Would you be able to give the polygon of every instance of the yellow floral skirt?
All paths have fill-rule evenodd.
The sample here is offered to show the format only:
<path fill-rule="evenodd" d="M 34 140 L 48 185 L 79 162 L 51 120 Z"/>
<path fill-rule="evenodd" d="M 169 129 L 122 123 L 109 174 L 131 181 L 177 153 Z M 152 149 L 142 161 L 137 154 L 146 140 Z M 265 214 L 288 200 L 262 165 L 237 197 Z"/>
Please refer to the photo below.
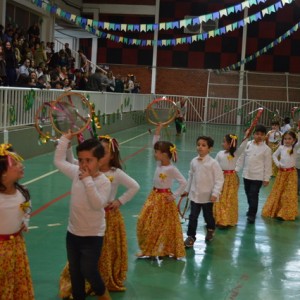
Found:
<path fill-rule="evenodd" d="M 278 173 L 278 168 L 274 162 L 272 158 L 272 176 L 276 177 Z M 276 151 L 279 146 L 279 143 L 273 143 L 269 142 L 269 144 L 268 144 L 272 151 L 272 154 Z"/>
<path fill-rule="evenodd" d="M 185 249 L 184 245 L 181 225 L 177 208 L 175 201 L 170 202 L 166 200 L 167 193 L 159 193 L 152 191 L 148 197 L 140 213 L 137 224 L 137 233 L 138 243 L 141 251 L 141 255 L 146 256 L 170 256 L 176 258 L 181 258 L 185 256 Z"/>
<path fill-rule="evenodd" d="M 297 184 L 297 176 L 296 169 L 292 171 L 282 171 L 279 169 L 277 176 L 270 194 L 266 202 L 263 207 L 262 212 L 262 216 L 266 217 L 279 218 L 286 220 L 294 220 L 298 215 L 298 207 Z"/>
<path fill-rule="evenodd" d="M 24 239 L 22 235 L 18 235 L 13 239 L 5 241 L 0 241 L 0 299 L 11 300 L 34 300 L 34 293 L 30 270 L 28 256 L 27 257 L 26 247 Z"/>
<path fill-rule="evenodd" d="M 224 173 L 224 183 L 222 192 L 220 196 L 219 201 L 214 203 L 213 210 L 215 221 L 217 226 L 233 226 L 237 225 L 238 221 L 238 194 L 239 182 L 238 177 L 236 173 Z"/>
<path fill-rule="evenodd" d="M 125 226 L 122 215 L 119 209 L 107 211 L 106 214 L 106 228 L 101 255 L 99 262 L 99 271 L 104 282 L 109 291 L 125 291 L 124 280 L 125 282 L 128 265 L 127 246 Z M 59 288 L 59 294 L 61 298 L 71 297 L 72 291 L 68 262 L 62 272 L 60 277 Z M 86 293 L 91 294 L 93 293 L 89 283 L 86 281 Z"/>

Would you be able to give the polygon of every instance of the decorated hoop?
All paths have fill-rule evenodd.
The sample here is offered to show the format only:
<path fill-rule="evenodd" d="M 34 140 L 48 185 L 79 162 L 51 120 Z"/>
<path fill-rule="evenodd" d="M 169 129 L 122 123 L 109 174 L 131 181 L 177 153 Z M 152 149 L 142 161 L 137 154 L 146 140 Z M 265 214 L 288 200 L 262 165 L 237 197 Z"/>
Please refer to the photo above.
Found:
<path fill-rule="evenodd" d="M 299 130 L 300 126 L 300 108 L 298 107 L 293 107 L 291 111 L 291 115 L 293 122 L 293 128 L 295 131 Z"/>
<path fill-rule="evenodd" d="M 256 125 L 257 125 L 258 121 L 262 115 L 262 114 L 264 110 L 263 108 L 259 108 L 249 113 L 250 114 L 254 114 L 252 113 L 257 112 L 253 120 L 252 121 L 248 130 L 248 135 L 244 138 L 248 138 L 251 134 Z"/>
<path fill-rule="evenodd" d="M 183 219 L 187 219 L 186 214 L 189 208 L 190 204 L 190 202 L 188 196 L 181 196 L 181 197 L 178 202 L 177 206 L 178 212 L 181 218 Z"/>
<path fill-rule="evenodd" d="M 177 114 L 178 109 L 175 102 L 165 97 L 161 97 L 163 98 L 158 98 L 154 100 L 147 106 L 146 111 L 146 116 L 147 120 L 149 123 L 157 126 L 159 124 L 165 126 L 172 122 L 175 118 Z"/>
<path fill-rule="evenodd" d="M 70 129 L 74 135 L 78 135 L 84 131 L 89 125 L 91 121 L 92 113 L 92 108 L 89 102 L 82 94 L 74 92 L 68 92 L 63 94 L 59 97 L 55 101 L 51 102 L 50 119 L 52 125 L 55 131 L 61 134 L 67 133 Z"/>
<path fill-rule="evenodd" d="M 43 144 L 47 143 L 50 139 L 50 141 L 55 141 L 60 138 L 59 137 L 54 130 L 52 126 L 50 118 L 51 108 L 51 104 L 50 102 L 46 102 L 41 106 L 40 106 L 36 112 L 35 117 L 35 127 L 40 136 L 39 139 L 42 144 Z"/>

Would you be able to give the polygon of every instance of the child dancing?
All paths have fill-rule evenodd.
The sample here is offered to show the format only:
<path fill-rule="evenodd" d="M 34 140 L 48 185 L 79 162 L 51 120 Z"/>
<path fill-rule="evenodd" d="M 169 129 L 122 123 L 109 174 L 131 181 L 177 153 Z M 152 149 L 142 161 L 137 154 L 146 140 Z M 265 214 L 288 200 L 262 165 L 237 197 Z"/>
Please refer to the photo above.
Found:
<path fill-rule="evenodd" d="M 242 174 L 244 182 L 244 186 L 247 198 L 248 204 L 247 219 L 249 224 L 254 224 L 258 208 L 259 196 L 259 191 L 262 186 L 268 186 L 270 178 L 272 174 L 272 160 L 271 149 L 267 146 L 265 142 L 266 134 L 266 127 L 263 125 L 257 125 L 254 130 L 254 135 L 253 133 L 254 140 L 249 142 L 244 152 L 238 160 L 236 168 L 237 173 L 243 168 L 243 172 Z"/>
<path fill-rule="evenodd" d="M 11 144 L 1 144 L 0 147 L 0 284 L 0 299 L 34 300 L 34 293 L 25 242 L 21 232 L 28 230 L 28 225 L 31 209 L 31 204 L 29 192 L 26 188 L 18 183 L 18 180 L 24 177 L 24 168 L 21 162 L 23 159 L 13 151 Z"/>
<path fill-rule="evenodd" d="M 99 271 L 104 282 L 109 291 L 125 291 L 124 280 L 125 282 L 128 263 L 126 234 L 124 220 L 119 207 L 125 204 L 132 199 L 139 189 L 139 184 L 122 170 L 122 166 L 119 149 L 119 145 L 117 140 L 107 135 L 98 137 L 105 151 L 100 171 L 106 175 L 111 182 L 111 193 L 109 197 L 109 202 L 105 209 L 106 228 L 101 255 L 99 262 Z M 67 264 L 62 273 L 60 279 L 60 296 L 63 298 L 70 297 L 72 293 L 68 264 Z M 78 165 L 78 163 L 73 156 L 72 151 L 68 151 L 68 161 Z M 117 198 L 118 186 L 123 186 L 127 189 Z M 86 287 L 86 294 L 91 293 L 91 287 L 87 282 Z"/>
<path fill-rule="evenodd" d="M 213 238 L 215 229 L 215 222 L 213 214 L 213 206 L 219 197 L 224 183 L 224 178 L 222 170 L 218 162 L 209 155 L 209 154 L 213 147 L 214 141 L 211 137 L 205 136 L 199 136 L 196 141 L 198 156 L 192 159 L 190 166 L 188 182 L 184 195 L 188 195 L 191 202 L 191 209 L 189 217 L 187 236 L 184 242 L 186 247 L 193 247 L 194 243 L 196 240 L 196 234 L 198 223 L 198 218 L 202 208 L 207 231 L 205 239 L 206 242 L 210 242 Z"/>
<path fill-rule="evenodd" d="M 56 149 L 54 160 L 55 164 L 60 171 L 73 180 L 72 184 L 70 206 L 70 212 L 66 242 L 73 299 L 78 300 L 85 299 L 85 279 L 90 283 L 99 300 L 110 300 L 111 298 L 100 275 L 98 268 L 98 263 L 101 252 L 105 230 L 105 211 L 111 190 L 111 184 L 108 178 L 103 174 L 99 170 L 102 165 L 102 160 L 104 156 L 104 148 L 100 142 L 96 139 L 92 139 L 86 140 L 77 146 L 76 150 L 78 158 L 79 166 L 71 163 L 66 160 L 66 155 L 69 143 L 72 138 L 71 132 L 62 136 Z"/>
<path fill-rule="evenodd" d="M 298 140 L 295 131 L 288 131 L 283 134 L 282 145 L 273 153 L 273 159 L 278 169 L 278 173 L 270 194 L 262 210 L 262 216 L 266 217 L 279 218 L 285 220 L 294 220 L 298 215 L 298 207 L 297 184 L 297 172 L 295 167 L 296 163 L 296 157 L 297 155 L 296 150 L 300 147 L 300 143 L 297 143 Z"/>
<path fill-rule="evenodd" d="M 157 166 L 155 172 L 153 182 L 153 189 L 150 193 L 142 209 L 138 219 L 137 228 L 137 234 L 138 242 L 141 252 L 136 256 L 141 257 L 158 257 L 169 256 L 178 259 L 185 256 L 185 251 L 182 239 L 182 231 L 178 211 L 176 206 L 175 199 L 181 195 L 186 185 L 186 180 L 176 167 L 171 162 L 171 158 L 175 163 L 176 159 L 176 149 L 175 145 L 167 141 L 159 141 L 162 126 L 158 125 L 153 139 L 154 149 L 154 156 L 157 162 Z M 180 184 L 176 191 L 172 192 L 171 188 L 175 179 Z"/>
<path fill-rule="evenodd" d="M 216 226 L 222 228 L 237 225 L 238 219 L 238 194 L 239 180 L 237 175 L 235 171 L 236 163 L 238 159 L 245 149 L 248 141 L 248 132 L 246 132 L 246 135 L 240 146 L 237 149 L 237 141 L 238 137 L 233 134 L 229 134 L 225 135 L 222 146 L 225 149 L 217 153 L 216 158 L 215 158 L 220 165 L 223 171 L 224 177 L 224 183 L 222 192 L 220 196 L 219 201 L 215 202 L 213 209 Z"/>

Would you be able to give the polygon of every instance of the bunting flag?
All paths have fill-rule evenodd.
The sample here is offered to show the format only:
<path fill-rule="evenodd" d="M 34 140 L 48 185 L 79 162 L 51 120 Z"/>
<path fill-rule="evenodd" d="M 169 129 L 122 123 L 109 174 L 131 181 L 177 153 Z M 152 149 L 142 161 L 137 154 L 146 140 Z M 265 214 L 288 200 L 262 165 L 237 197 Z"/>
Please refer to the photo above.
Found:
<path fill-rule="evenodd" d="M 94 21 L 84 18 L 76 17 L 76 23 L 90 33 L 95 35 L 100 38 L 104 38 L 116 42 L 124 43 L 128 45 L 147 46 L 174 46 L 182 44 L 191 44 L 192 42 L 203 41 L 209 38 L 223 35 L 229 32 L 243 27 L 248 24 L 261 20 L 265 16 L 276 12 L 287 4 L 291 3 L 295 0 L 281 0 L 254 14 L 236 22 L 214 30 L 198 34 L 174 39 L 154 40 L 144 40 L 127 37 L 118 36 L 98 30 L 91 26 Z M 193 19 L 194 24 L 199 24 L 199 22 L 211 20 L 217 16 L 221 15 L 218 11 L 217 13 L 211 13 L 205 16 L 200 16 L 198 20 Z M 226 16 L 231 13 L 238 12 L 244 7 L 248 7 L 244 3 L 228 8 Z M 56 7 L 56 14 L 60 17 L 70 20 L 75 18 L 70 14 L 66 13 L 60 9 Z M 112 26 L 106 22 L 101 22 L 102 28 L 109 30 Z M 36 5 L 43 8 L 43 0 L 32 0 Z M 248 1 L 251 5 L 254 3 L 258 4 L 266 0 L 250 0 Z M 191 19 L 187 19 L 188 25 L 193 23 Z M 149 30 L 151 26 L 148 24 L 144 24 Z M 129 28 L 132 29 L 135 27 L 132 23 Z M 53 11 L 54 9 L 47 8 L 48 11 Z M 159 25 L 155 27 L 159 30 Z M 221 16 L 225 15 L 223 11 Z M 69 15 L 70 19 L 65 16 Z"/>
<path fill-rule="evenodd" d="M 258 5 L 261 3 L 265 3 L 268 0 L 247 0 L 241 3 L 222 9 L 218 11 L 200 16 L 188 18 L 188 19 L 177 20 L 170 22 L 166 22 L 150 24 L 128 24 L 112 23 L 94 20 L 90 19 L 82 18 L 73 14 L 66 12 L 59 8 L 55 5 L 53 6 L 47 2 L 40 0 L 31 0 L 34 4 L 53 14 L 55 14 L 68 20 L 74 23 L 82 25 L 87 25 L 96 29 L 100 28 L 104 30 L 121 31 L 127 32 L 131 31 L 140 32 L 144 32 L 160 30 L 167 30 L 174 29 L 185 28 L 190 25 L 195 25 L 212 20 L 217 20 L 224 16 L 227 16 L 231 14 L 242 12 L 245 8 L 249 8 L 253 6 Z M 294 0 L 282 0 L 281 5 L 292 2 Z"/>
<path fill-rule="evenodd" d="M 234 70 L 247 63 L 257 58 L 268 51 L 273 48 L 280 43 L 297 31 L 298 31 L 300 24 L 300 22 L 299 22 L 286 32 L 278 38 L 272 42 L 270 44 L 259 50 L 253 54 L 238 62 L 227 67 L 217 70 L 216 69 L 216 73 L 218 73 L 230 71 Z"/>

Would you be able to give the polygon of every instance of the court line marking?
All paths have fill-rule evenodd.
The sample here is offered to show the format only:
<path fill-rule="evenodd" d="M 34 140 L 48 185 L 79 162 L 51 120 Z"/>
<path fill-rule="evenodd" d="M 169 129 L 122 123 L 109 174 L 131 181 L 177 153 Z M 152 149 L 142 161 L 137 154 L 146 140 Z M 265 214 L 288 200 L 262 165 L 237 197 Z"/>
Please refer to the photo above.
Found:
<path fill-rule="evenodd" d="M 31 217 L 33 217 L 46 209 L 53 204 L 66 197 L 70 195 L 70 191 L 67 192 L 50 201 L 46 203 L 40 207 L 36 210 L 31 213 Z M 148 145 L 145 145 L 137 151 L 129 155 L 123 159 L 124 162 L 129 159 L 140 153 L 146 149 Z"/>
<path fill-rule="evenodd" d="M 35 178 L 29 181 L 22 183 L 24 185 L 30 185 L 30 184 L 40 180 L 44 178 L 54 174 L 60 171 L 57 169 L 54 170 L 49 172 Z M 149 131 L 146 131 L 146 132 L 136 136 L 130 139 L 124 141 L 118 144 L 120 144 L 121 145 L 127 143 L 131 141 L 147 134 L 149 134 Z"/>

